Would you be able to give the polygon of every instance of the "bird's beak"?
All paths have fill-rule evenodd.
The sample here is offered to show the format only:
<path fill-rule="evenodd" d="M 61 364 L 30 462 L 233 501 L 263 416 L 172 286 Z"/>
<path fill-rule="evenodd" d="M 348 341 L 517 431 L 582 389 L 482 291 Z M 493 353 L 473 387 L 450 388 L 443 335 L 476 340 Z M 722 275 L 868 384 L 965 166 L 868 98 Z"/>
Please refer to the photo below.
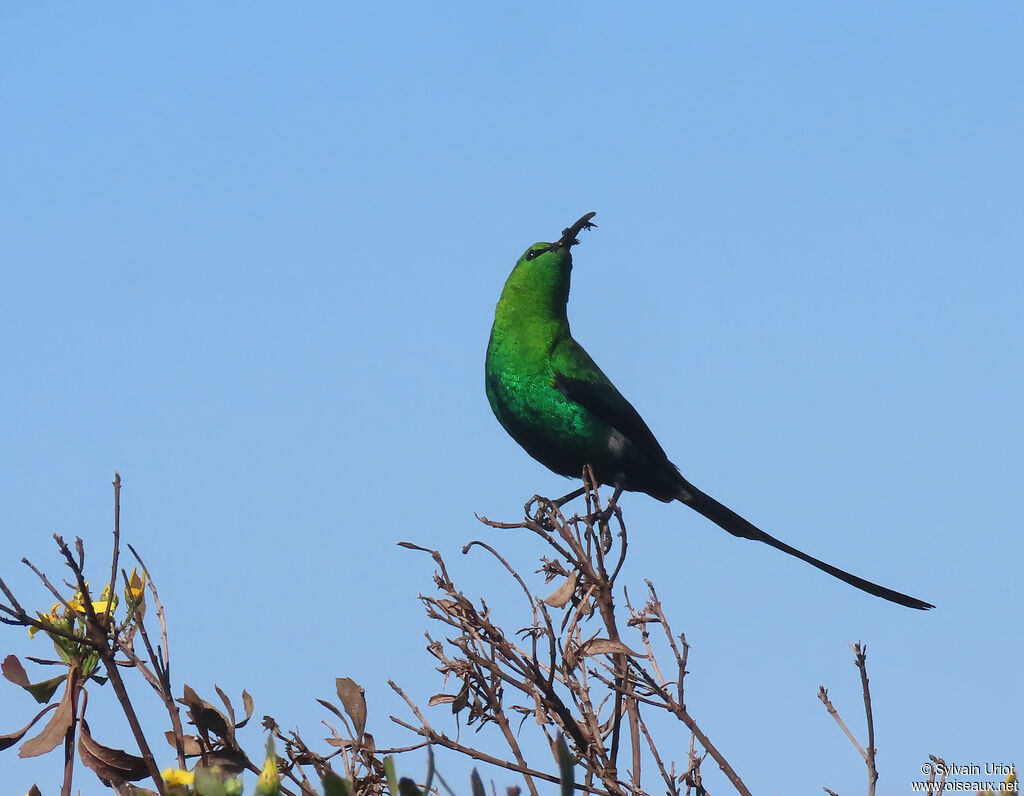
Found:
<path fill-rule="evenodd" d="M 570 247 L 579 243 L 576 236 L 583 230 L 597 227 L 590 221 L 596 214 L 596 212 L 589 212 L 569 227 L 563 230 L 561 238 L 551 248 L 566 247 Z"/>

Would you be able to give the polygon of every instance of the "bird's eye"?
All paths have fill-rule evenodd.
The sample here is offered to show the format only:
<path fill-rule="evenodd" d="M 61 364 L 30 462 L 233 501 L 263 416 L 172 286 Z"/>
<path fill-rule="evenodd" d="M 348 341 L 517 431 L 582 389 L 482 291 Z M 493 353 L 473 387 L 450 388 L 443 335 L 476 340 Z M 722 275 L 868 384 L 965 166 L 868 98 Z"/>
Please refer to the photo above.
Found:
<path fill-rule="evenodd" d="M 526 256 L 526 260 L 531 260 L 544 253 L 551 250 L 547 247 L 539 249 L 532 249 L 527 252 Z"/>

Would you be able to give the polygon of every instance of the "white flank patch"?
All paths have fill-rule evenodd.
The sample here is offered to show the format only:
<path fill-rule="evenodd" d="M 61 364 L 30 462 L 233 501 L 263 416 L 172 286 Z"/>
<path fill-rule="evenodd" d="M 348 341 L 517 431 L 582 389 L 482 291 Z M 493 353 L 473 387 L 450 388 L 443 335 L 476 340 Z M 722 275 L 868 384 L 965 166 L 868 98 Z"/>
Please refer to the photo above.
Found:
<path fill-rule="evenodd" d="M 620 457 L 624 452 L 627 442 L 627 438 L 617 430 L 613 429 L 609 435 L 607 441 L 608 448 L 616 457 Z"/>

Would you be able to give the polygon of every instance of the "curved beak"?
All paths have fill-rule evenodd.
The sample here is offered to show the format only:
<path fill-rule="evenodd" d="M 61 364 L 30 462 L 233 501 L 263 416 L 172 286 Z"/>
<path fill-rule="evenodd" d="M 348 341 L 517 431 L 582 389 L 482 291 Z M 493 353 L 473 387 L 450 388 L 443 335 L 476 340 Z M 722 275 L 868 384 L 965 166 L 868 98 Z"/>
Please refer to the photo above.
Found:
<path fill-rule="evenodd" d="M 596 212 L 589 212 L 582 217 L 569 227 L 563 230 L 561 238 L 551 248 L 562 247 L 570 247 L 579 243 L 576 236 L 583 230 L 593 228 L 597 226 L 590 221 L 596 214 Z"/>

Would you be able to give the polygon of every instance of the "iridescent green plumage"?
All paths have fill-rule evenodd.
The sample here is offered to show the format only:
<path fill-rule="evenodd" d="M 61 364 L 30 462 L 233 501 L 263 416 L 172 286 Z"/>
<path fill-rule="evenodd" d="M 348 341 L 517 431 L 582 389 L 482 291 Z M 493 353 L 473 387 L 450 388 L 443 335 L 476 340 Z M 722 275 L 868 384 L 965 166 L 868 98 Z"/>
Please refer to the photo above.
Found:
<path fill-rule="evenodd" d="M 508 278 L 497 305 L 486 357 L 485 383 L 488 400 L 499 422 L 530 455 L 561 476 L 580 477 L 584 466 L 590 464 L 598 480 L 624 490 L 644 492 L 662 501 L 680 500 L 736 536 L 765 542 L 869 593 L 906 606 L 925 610 L 932 605 L 857 577 L 779 541 L 689 483 L 673 465 L 643 419 L 571 335 L 566 311 L 572 265 L 571 249 L 580 231 L 593 227 L 590 212 L 566 230 L 557 242 L 533 244 L 520 258 Z"/>
<path fill-rule="evenodd" d="M 532 456 L 559 474 L 579 478 L 584 463 L 591 465 L 599 481 L 649 493 L 665 502 L 680 497 L 679 475 L 639 415 L 571 335 L 566 312 L 572 263 L 571 248 L 579 231 L 590 226 L 590 214 L 565 231 L 559 242 L 534 244 L 522 256 L 507 281 L 497 306 L 486 361 L 486 391 L 494 413 L 508 432 Z M 594 412 L 575 393 L 594 391 L 595 402 L 604 404 L 607 412 Z"/>

